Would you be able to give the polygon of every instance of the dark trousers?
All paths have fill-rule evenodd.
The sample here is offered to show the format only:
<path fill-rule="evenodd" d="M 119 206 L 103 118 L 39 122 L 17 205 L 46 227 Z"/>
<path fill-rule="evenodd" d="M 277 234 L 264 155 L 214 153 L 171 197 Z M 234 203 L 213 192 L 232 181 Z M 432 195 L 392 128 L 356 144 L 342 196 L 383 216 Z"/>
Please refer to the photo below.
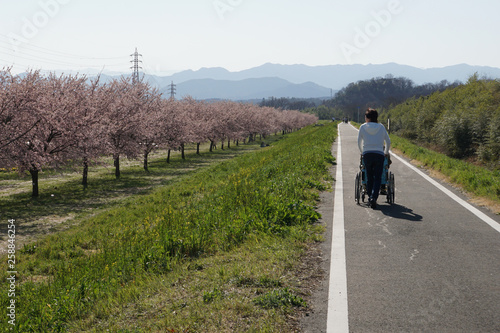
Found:
<path fill-rule="evenodd" d="M 363 155 L 363 162 L 365 166 L 366 174 L 366 183 L 367 193 L 370 199 L 374 201 L 378 199 L 379 194 L 381 185 L 381 179 L 383 170 L 384 160 L 385 159 L 384 155 L 375 153 L 367 153 Z"/>

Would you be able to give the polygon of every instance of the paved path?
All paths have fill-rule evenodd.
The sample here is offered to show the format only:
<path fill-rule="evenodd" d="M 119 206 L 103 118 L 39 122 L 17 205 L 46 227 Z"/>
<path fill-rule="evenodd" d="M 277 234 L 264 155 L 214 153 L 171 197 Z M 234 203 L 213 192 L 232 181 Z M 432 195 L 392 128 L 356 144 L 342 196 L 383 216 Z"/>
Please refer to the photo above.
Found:
<path fill-rule="evenodd" d="M 379 206 L 376 210 L 354 203 L 354 178 L 359 169 L 359 151 L 357 147 L 357 130 L 349 124 L 339 124 L 341 164 L 336 167 L 341 170 L 341 184 L 337 180 L 333 213 L 333 242 L 330 267 L 332 274 L 327 282 L 329 295 L 321 294 L 317 313 L 313 317 L 315 321 L 328 322 L 324 327 L 317 326 L 310 332 L 500 332 L 500 236 L 499 217 L 481 210 L 471 211 L 451 198 L 401 160 L 394 158 L 391 167 L 396 179 L 396 203 L 392 205 L 385 203 L 385 197 L 379 197 Z M 456 191 L 445 185 L 456 196 L 464 198 Z"/>

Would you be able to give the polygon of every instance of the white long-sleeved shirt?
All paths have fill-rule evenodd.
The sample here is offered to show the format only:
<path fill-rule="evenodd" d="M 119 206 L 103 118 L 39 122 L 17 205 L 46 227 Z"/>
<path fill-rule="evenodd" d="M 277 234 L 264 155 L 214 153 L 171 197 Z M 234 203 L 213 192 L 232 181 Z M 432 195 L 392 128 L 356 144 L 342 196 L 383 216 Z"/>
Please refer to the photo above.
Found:
<path fill-rule="evenodd" d="M 358 135 L 358 146 L 361 153 L 365 153 L 370 152 L 384 154 L 389 154 L 389 151 L 391 143 L 389 136 L 385 128 L 382 124 L 373 122 L 368 122 L 361 125 Z"/>

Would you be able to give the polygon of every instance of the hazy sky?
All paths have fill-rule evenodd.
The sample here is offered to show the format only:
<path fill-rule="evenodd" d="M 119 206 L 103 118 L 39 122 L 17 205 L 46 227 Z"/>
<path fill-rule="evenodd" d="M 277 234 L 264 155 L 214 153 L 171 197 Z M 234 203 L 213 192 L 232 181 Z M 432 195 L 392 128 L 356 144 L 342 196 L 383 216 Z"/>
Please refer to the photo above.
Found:
<path fill-rule="evenodd" d="M 50 70 L 59 69 L 71 69 L 84 73 L 88 69 L 129 72 L 131 56 L 136 46 L 142 55 L 144 72 L 151 74 L 165 74 L 187 69 L 197 70 L 202 67 L 223 67 L 235 72 L 267 63 L 318 65 L 351 64 L 377 64 L 393 62 L 424 68 L 440 67 L 462 63 L 500 67 L 500 0 L 242 0 L 15 0 L 0 0 L 0 67 L 13 65 L 16 72 L 30 68 Z"/>

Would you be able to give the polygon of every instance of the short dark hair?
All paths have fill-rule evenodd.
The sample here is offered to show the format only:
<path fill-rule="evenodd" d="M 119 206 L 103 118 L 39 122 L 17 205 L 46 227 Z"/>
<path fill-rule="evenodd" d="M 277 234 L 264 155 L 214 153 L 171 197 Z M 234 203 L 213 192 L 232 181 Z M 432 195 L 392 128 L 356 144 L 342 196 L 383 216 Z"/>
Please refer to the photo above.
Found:
<path fill-rule="evenodd" d="M 365 115 L 368 120 L 369 118 L 371 122 L 378 122 L 378 112 L 374 109 L 368 108 L 366 111 Z"/>

